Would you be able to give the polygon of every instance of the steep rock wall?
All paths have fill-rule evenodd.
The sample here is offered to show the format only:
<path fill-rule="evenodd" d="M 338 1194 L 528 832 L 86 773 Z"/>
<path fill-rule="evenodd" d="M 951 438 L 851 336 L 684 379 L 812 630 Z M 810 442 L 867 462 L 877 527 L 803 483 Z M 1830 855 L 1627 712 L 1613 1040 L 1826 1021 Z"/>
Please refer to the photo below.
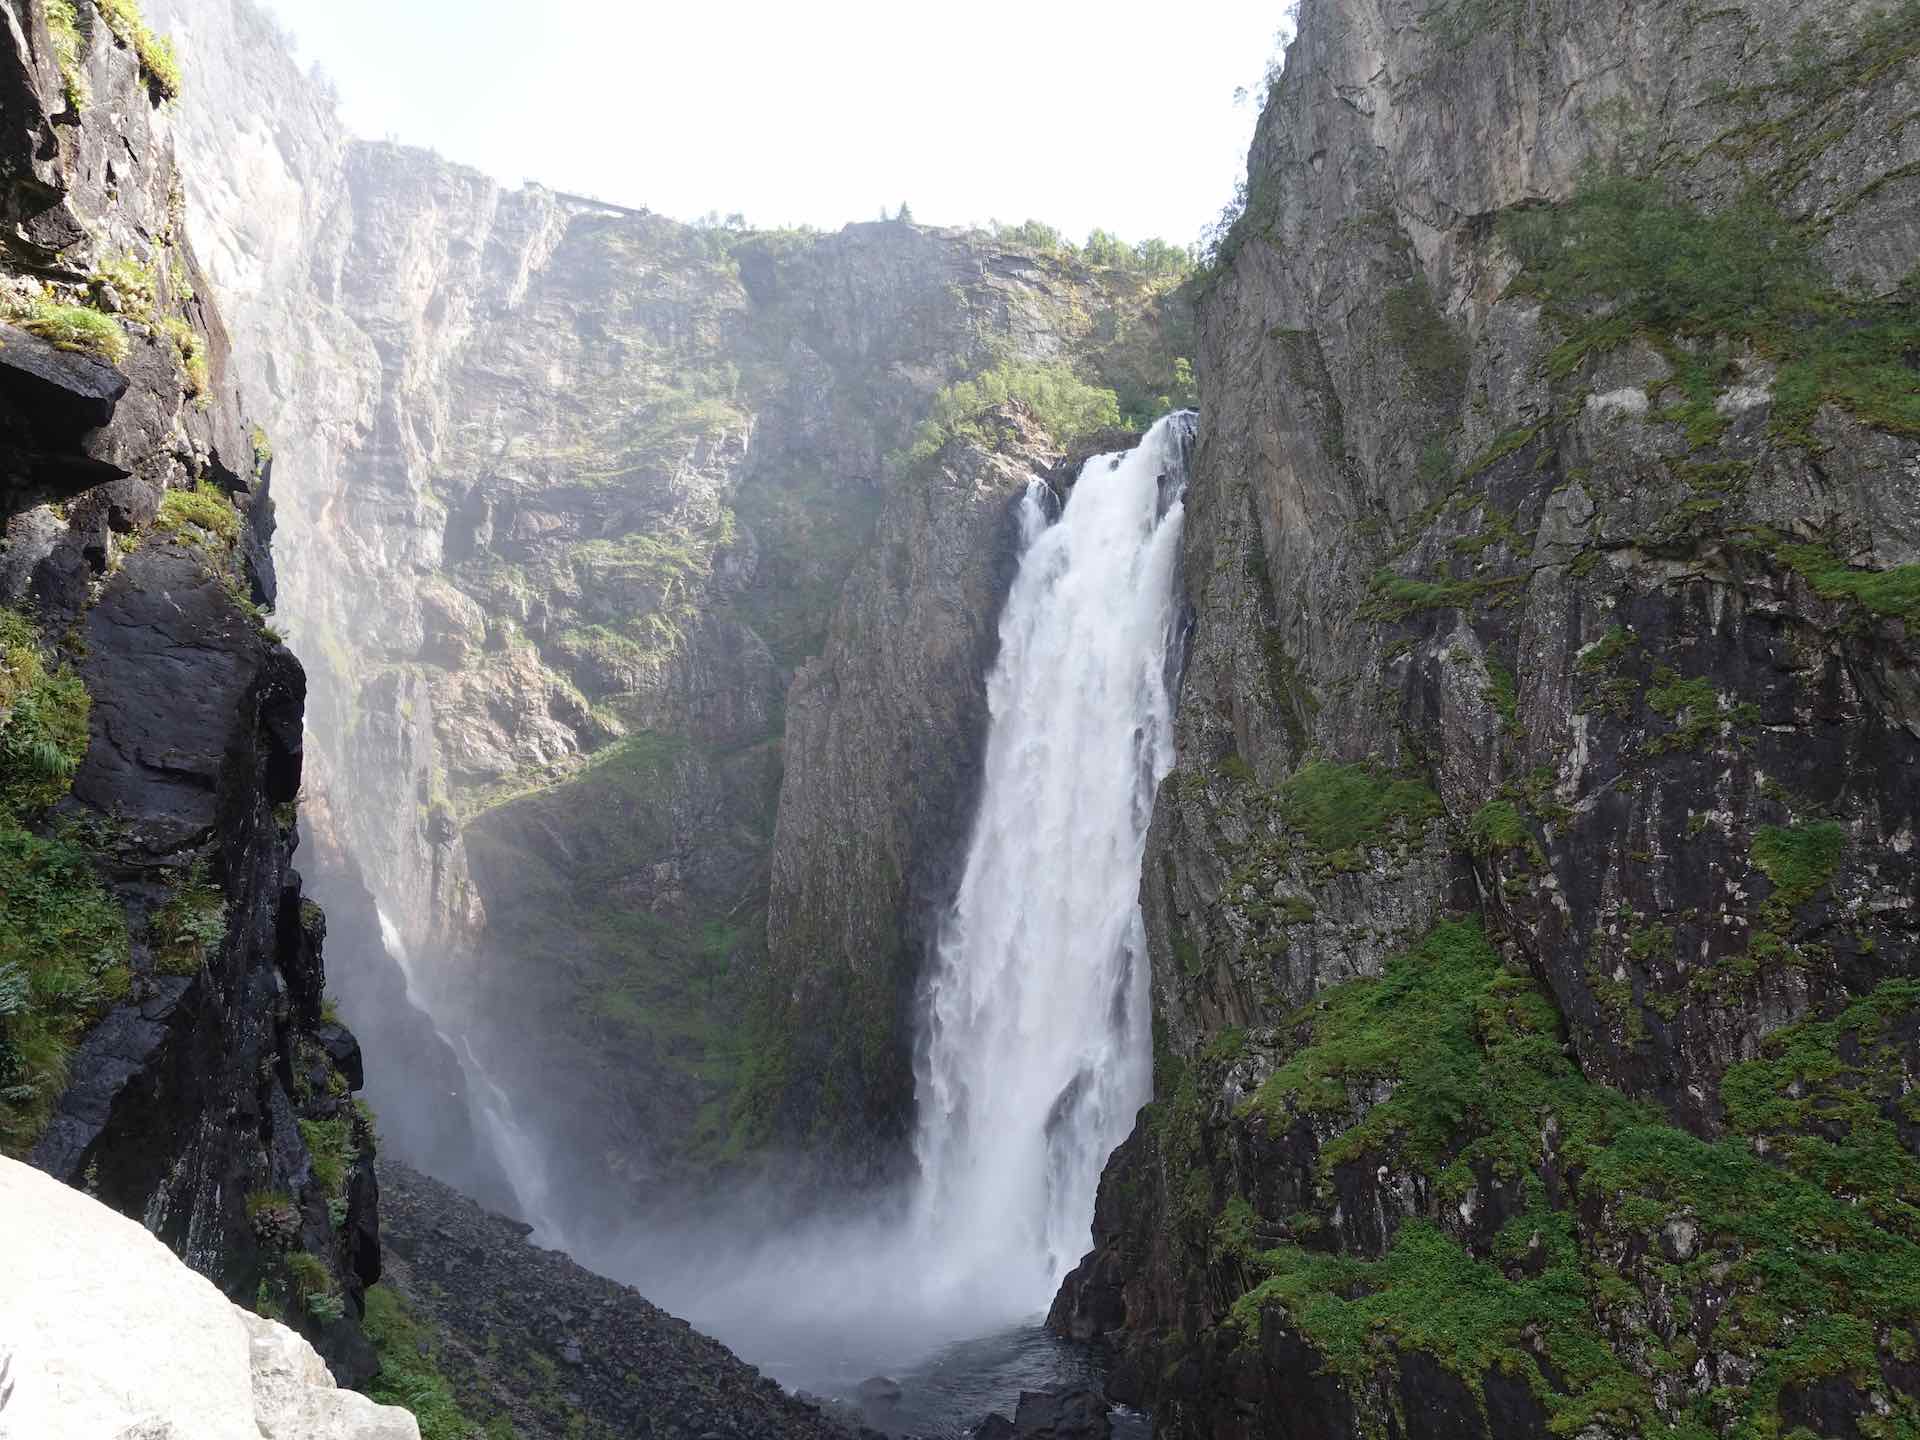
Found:
<path fill-rule="evenodd" d="M 909 882 L 875 884 L 862 909 L 824 912 L 814 898 L 881 873 L 852 874 L 814 837 L 851 753 L 889 740 L 827 713 L 822 680 L 802 681 L 798 733 L 789 732 L 788 684 L 826 646 L 842 587 L 883 529 L 918 553 L 919 576 L 881 578 L 903 597 L 884 623 L 926 619 L 904 587 L 978 612 L 941 618 L 916 661 L 914 637 L 870 628 L 904 663 L 872 681 L 874 724 L 925 708 L 919 745 L 978 720 L 978 630 L 996 605 L 956 546 L 973 538 L 914 530 L 950 517 L 893 463 L 940 387 L 999 362 L 1062 362 L 1111 385 L 1171 389 L 1180 324 L 1162 283 L 968 232 L 886 222 L 825 234 L 706 228 L 532 186 L 516 192 L 423 151 L 330 139 L 324 96 L 290 64 L 284 43 L 244 0 L 164 0 L 188 60 L 237 79 L 182 102 L 198 217 L 280 449 L 286 581 L 300 617 L 291 640 L 314 668 L 314 777 L 332 824 L 317 840 L 351 860 L 410 954 L 429 1009 L 468 1039 L 535 1129 L 564 1139 L 554 1190 L 582 1202 L 617 1177 L 622 1205 L 738 1157 L 750 1137 L 794 1139 L 824 1096 L 827 1131 L 894 1142 L 910 1037 L 872 937 L 913 932 L 944 838 L 906 835 L 893 815 L 853 838 Z M 824 1090 L 818 1064 L 785 1065 L 777 1016 L 809 1021 L 821 1000 L 854 1006 L 878 1027 L 873 1075 L 855 1066 Z M 406 1096 L 387 1104 L 376 1056 L 373 1088 L 405 1153 L 425 1161 Z M 349 1019 L 392 983 L 341 976 Z M 298 226 L 260 218 L 262 198 L 284 194 Z M 932 678 L 953 689 L 920 697 L 890 687 Z M 944 739 L 964 775 L 971 735 Z M 809 757 L 799 780 L 781 775 L 787 753 Z M 776 835 L 776 808 L 804 816 Z"/>
<path fill-rule="evenodd" d="M 325 1006 L 324 919 L 293 869 L 305 675 L 262 611 L 274 603 L 268 471 L 240 411 L 226 335 L 184 231 L 163 58 L 90 4 L 61 15 L 38 3 L 4 6 L 0 130 L 7 211 L 0 425 L 8 438 L 0 596 L 5 675 L 0 687 L 0 1136 L 7 1149 L 144 1223 L 193 1267 L 253 1306 L 284 1310 L 350 1381 L 369 1373 L 372 1355 L 356 1328 L 361 1293 L 379 1266 L 371 1132 L 348 1092 L 360 1083 L 358 1045 Z"/>
<path fill-rule="evenodd" d="M 1893 1287 L 1843 1280 L 1814 1256 L 1830 1246 L 1891 1277 L 1915 1262 L 1899 1196 L 1918 1172 L 1895 1097 L 1911 1070 L 1914 539 L 1913 267 L 1920 252 L 1911 111 L 1920 41 L 1910 10 L 1830 9 L 1816 35 L 1787 7 L 1405 6 L 1311 2 L 1256 136 L 1247 201 L 1201 309 L 1202 419 L 1185 560 L 1197 625 L 1179 713 L 1181 769 L 1162 790 L 1142 888 L 1155 963 L 1156 1101 L 1106 1172 L 1091 1254 L 1061 1292 L 1053 1323 L 1119 1347 L 1115 1393 L 1154 1404 L 1167 1434 L 1707 1434 L 1799 1425 L 1835 1436 L 1914 1411 L 1909 1306 Z"/>

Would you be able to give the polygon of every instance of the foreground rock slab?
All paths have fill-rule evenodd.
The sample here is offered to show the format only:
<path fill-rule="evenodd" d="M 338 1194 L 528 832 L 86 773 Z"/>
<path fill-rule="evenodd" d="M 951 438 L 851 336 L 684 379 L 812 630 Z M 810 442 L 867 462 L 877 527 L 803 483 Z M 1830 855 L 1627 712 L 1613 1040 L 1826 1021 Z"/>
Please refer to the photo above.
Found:
<path fill-rule="evenodd" d="M 339 1388 L 313 1347 L 286 1327 L 235 1307 L 140 1225 L 27 1165 L 0 1159 L 0 1367 L 0 1440 L 331 1440 L 420 1440 L 417 1424 L 408 1412 Z"/>

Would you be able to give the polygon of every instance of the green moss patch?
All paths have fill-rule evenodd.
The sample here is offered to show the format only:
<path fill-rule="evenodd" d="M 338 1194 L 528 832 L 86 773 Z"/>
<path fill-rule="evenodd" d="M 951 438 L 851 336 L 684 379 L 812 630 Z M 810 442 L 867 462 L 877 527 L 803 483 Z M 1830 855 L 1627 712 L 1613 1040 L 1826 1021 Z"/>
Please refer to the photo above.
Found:
<path fill-rule="evenodd" d="M 1590 355 L 1644 335 L 1665 353 L 1675 373 L 1664 385 L 1676 395 L 1656 416 L 1685 424 L 1694 445 L 1713 443 L 1725 427 L 1713 401 L 1732 379 L 1732 348 L 1748 344 L 1778 363 L 1771 430 L 1788 442 L 1812 445 L 1810 425 L 1821 404 L 1834 403 L 1868 426 L 1920 436 L 1920 394 L 1908 359 L 1920 346 L 1920 314 L 1909 295 L 1870 301 L 1846 293 L 1825 278 L 1814 259 L 1809 233 L 1756 193 L 1712 216 L 1673 199 L 1655 182 L 1607 177 L 1590 183 L 1566 205 L 1511 211 L 1501 219 L 1501 234 L 1526 269 L 1526 281 L 1553 306 L 1569 336 L 1552 355 L 1548 368 L 1558 376 L 1572 374 Z"/>
<path fill-rule="evenodd" d="M 1362 848 L 1391 840 L 1415 839 L 1425 823 L 1442 813 L 1438 797 L 1421 781 L 1384 775 L 1367 763 L 1344 765 L 1312 759 L 1282 782 L 1277 793 L 1281 817 L 1304 837 L 1310 847 L 1322 854 Z"/>
<path fill-rule="evenodd" d="M 109 315 L 82 305 L 64 304 L 45 299 L 32 301 L 15 321 L 20 327 L 50 342 L 58 349 L 90 355 L 115 365 L 124 364 L 130 352 L 130 344 L 119 322 Z"/>
<path fill-rule="evenodd" d="M 1896 981 L 1833 1021 L 1793 1028 L 1769 1041 L 1766 1057 L 1729 1071 L 1724 1092 L 1734 1125 L 1747 1135 L 1790 1136 L 1784 1169 L 1737 1138 L 1710 1144 L 1669 1125 L 1659 1113 L 1585 1079 L 1564 1051 L 1554 1003 L 1530 976 L 1505 967 L 1473 922 L 1450 922 L 1389 964 L 1383 977 L 1335 987 L 1295 1019 L 1304 1041 L 1247 1107 L 1277 1126 L 1300 1114 L 1355 1117 L 1321 1148 L 1321 1170 L 1362 1158 L 1429 1176 L 1439 1215 L 1488 1176 L 1515 1189 L 1524 1206 L 1479 1256 L 1429 1218 L 1406 1221 L 1380 1259 L 1368 1260 L 1286 1244 L 1253 1257 L 1261 1281 L 1233 1305 L 1231 1322 L 1249 1336 L 1275 1312 L 1322 1353 L 1327 1370 L 1360 1387 L 1373 1384 L 1397 1348 L 1427 1351 L 1475 1388 L 1492 1368 L 1525 1380 L 1551 1416 L 1552 1433 L 1571 1435 L 1596 1422 L 1666 1440 L 1779 1435 L 1784 1393 L 1827 1377 L 1879 1392 L 1895 1415 L 1914 1417 L 1913 1399 L 1885 1389 L 1876 1360 L 1920 1317 L 1920 1257 L 1912 1207 L 1920 1170 L 1897 1140 L 1902 1070 L 1894 1027 L 1920 1007 L 1920 988 Z M 1683 1380 L 1706 1349 L 1746 1356 L 1755 1367 L 1752 1385 L 1691 1397 Z M 1550 1194 L 1542 1175 L 1547 1135 L 1562 1191 Z M 1663 1411 L 1643 1370 L 1673 1383 Z M 1664 1297 L 1665 1314 L 1646 1312 L 1647 1292 Z M 1615 1346 L 1632 1335 L 1632 1363 Z M 1367 1109 L 1358 1096 L 1386 1094 Z"/>
<path fill-rule="evenodd" d="M 1766 874 L 1775 887 L 1774 899 L 1791 911 L 1812 898 L 1831 880 L 1847 848 L 1847 834 L 1838 822 L 1823 821 L 1786 827 L 1764 826 L 1755 832 L 1750 852 L 1754 866 Z"/>

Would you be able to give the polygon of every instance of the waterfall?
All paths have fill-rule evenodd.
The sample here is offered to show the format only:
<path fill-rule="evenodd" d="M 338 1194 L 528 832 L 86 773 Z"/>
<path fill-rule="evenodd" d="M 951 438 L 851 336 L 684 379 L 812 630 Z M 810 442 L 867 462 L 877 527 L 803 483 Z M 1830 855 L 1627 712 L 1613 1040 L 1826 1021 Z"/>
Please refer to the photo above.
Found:
<path fill-rule="evenodd" d="M 450 1036 L 433 1009 L 424 1004 L 416 979 L 414 961 L 398 930 L 385 911 L 375 907 L 383 945 L 400 970 L 407 1000 L 429 1019 L 437 1036 L 450 1047 L 465 1078 L 465 1100 L 472 1118 L 511 1187 L 520 1217 L 530 1224 L 543 1243 L 556 1246 L 563 1243 L 548 1211 L 549 1185 L 544 1154 L 536 1139 L 516 1117 L 511 1098 L 484 1068 L 466 1035 Z"/>
<path fill-rule="evenodd" d="M 1001 616 L 999 657 L 989 680 L 990 722 L 980 804 L 960 886 L 933 956 L 918 1082 L 917 1156 L 922 1169 L 921 1222 L 933 1287 L 1015 1316 L 1043 1311 L 1063 1276 L 1089 1247 L 1094 1196 L 1103 1165 L 1151 1094 L 1150 987 L 1137 892 L 1156 788 L 1174 764 L 1169 679 L 1178 627 L 1173 589 L 1192 414 L 1163 418 L 1131 453 L 1090 459 L 1052 524 L 1053 494 L 1037 484 L 1023 502 L 1024 554 Z"/>
<path fill-rule="evenodd" d="M 1178 663 L 1179 623 L 1174 591 L 1192 414 L 1162 419 L 1132 452 L 1088 460 L 1064 505 L 1037 480 L 1021 503 L 1022 557 L 1001 616 L 979 807 L 960 883 L 930 959 L 916 1072 L 918 1182 L 904 1203 L 821 1218 L 740 1243 L 762 1227 L 751 1199 L 681 1233 L 626 1233 L 599 1263 L 790 1384 L 844 1393 L 878 1369 L 940 1368 L 941 1347 L 997 1335 L 1006 1340 L 1011 1392 L 1051 1383 L 1047 1370 L 1017 1369 L 1049 1353 L 1034 1331 L 1066 1271 L 1089 1249 L 1098 1176 L 1151 1093 L 1151 999 L 1137 887 L 1155 792 L 1173 763 L 1169 680 Z"/>

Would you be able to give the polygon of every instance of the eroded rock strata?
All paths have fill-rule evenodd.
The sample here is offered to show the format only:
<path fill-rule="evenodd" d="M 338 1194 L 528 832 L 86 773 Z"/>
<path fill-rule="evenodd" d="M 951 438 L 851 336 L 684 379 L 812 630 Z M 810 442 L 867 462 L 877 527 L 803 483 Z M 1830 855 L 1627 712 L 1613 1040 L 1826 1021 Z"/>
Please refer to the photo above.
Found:
<path fill-rule="evenodd" d="M 1142 886 L 1155 967 L 1156 1099 L 1105 1173 L 1091 1254 L 1059 1294 L 1053 1324 L 1116 1347 L 1115 1396 L 1155 1406 L 1160 1432 L 1188 1436 L 1892 1434 L 1916 1416 L 1913 1068 L 1916 504 L 1915 260 L 1920 258 L 1913 12 L 1829 6 L 1816 36 L 1781 6 L 1586 8 L 1310 1 L 1253 143 L 1247 201 L 1200 303 L 1201 418 L 1184 565 L 1197 622 L 1180 705 L 1180 769 L 1162 788 Z"/>

